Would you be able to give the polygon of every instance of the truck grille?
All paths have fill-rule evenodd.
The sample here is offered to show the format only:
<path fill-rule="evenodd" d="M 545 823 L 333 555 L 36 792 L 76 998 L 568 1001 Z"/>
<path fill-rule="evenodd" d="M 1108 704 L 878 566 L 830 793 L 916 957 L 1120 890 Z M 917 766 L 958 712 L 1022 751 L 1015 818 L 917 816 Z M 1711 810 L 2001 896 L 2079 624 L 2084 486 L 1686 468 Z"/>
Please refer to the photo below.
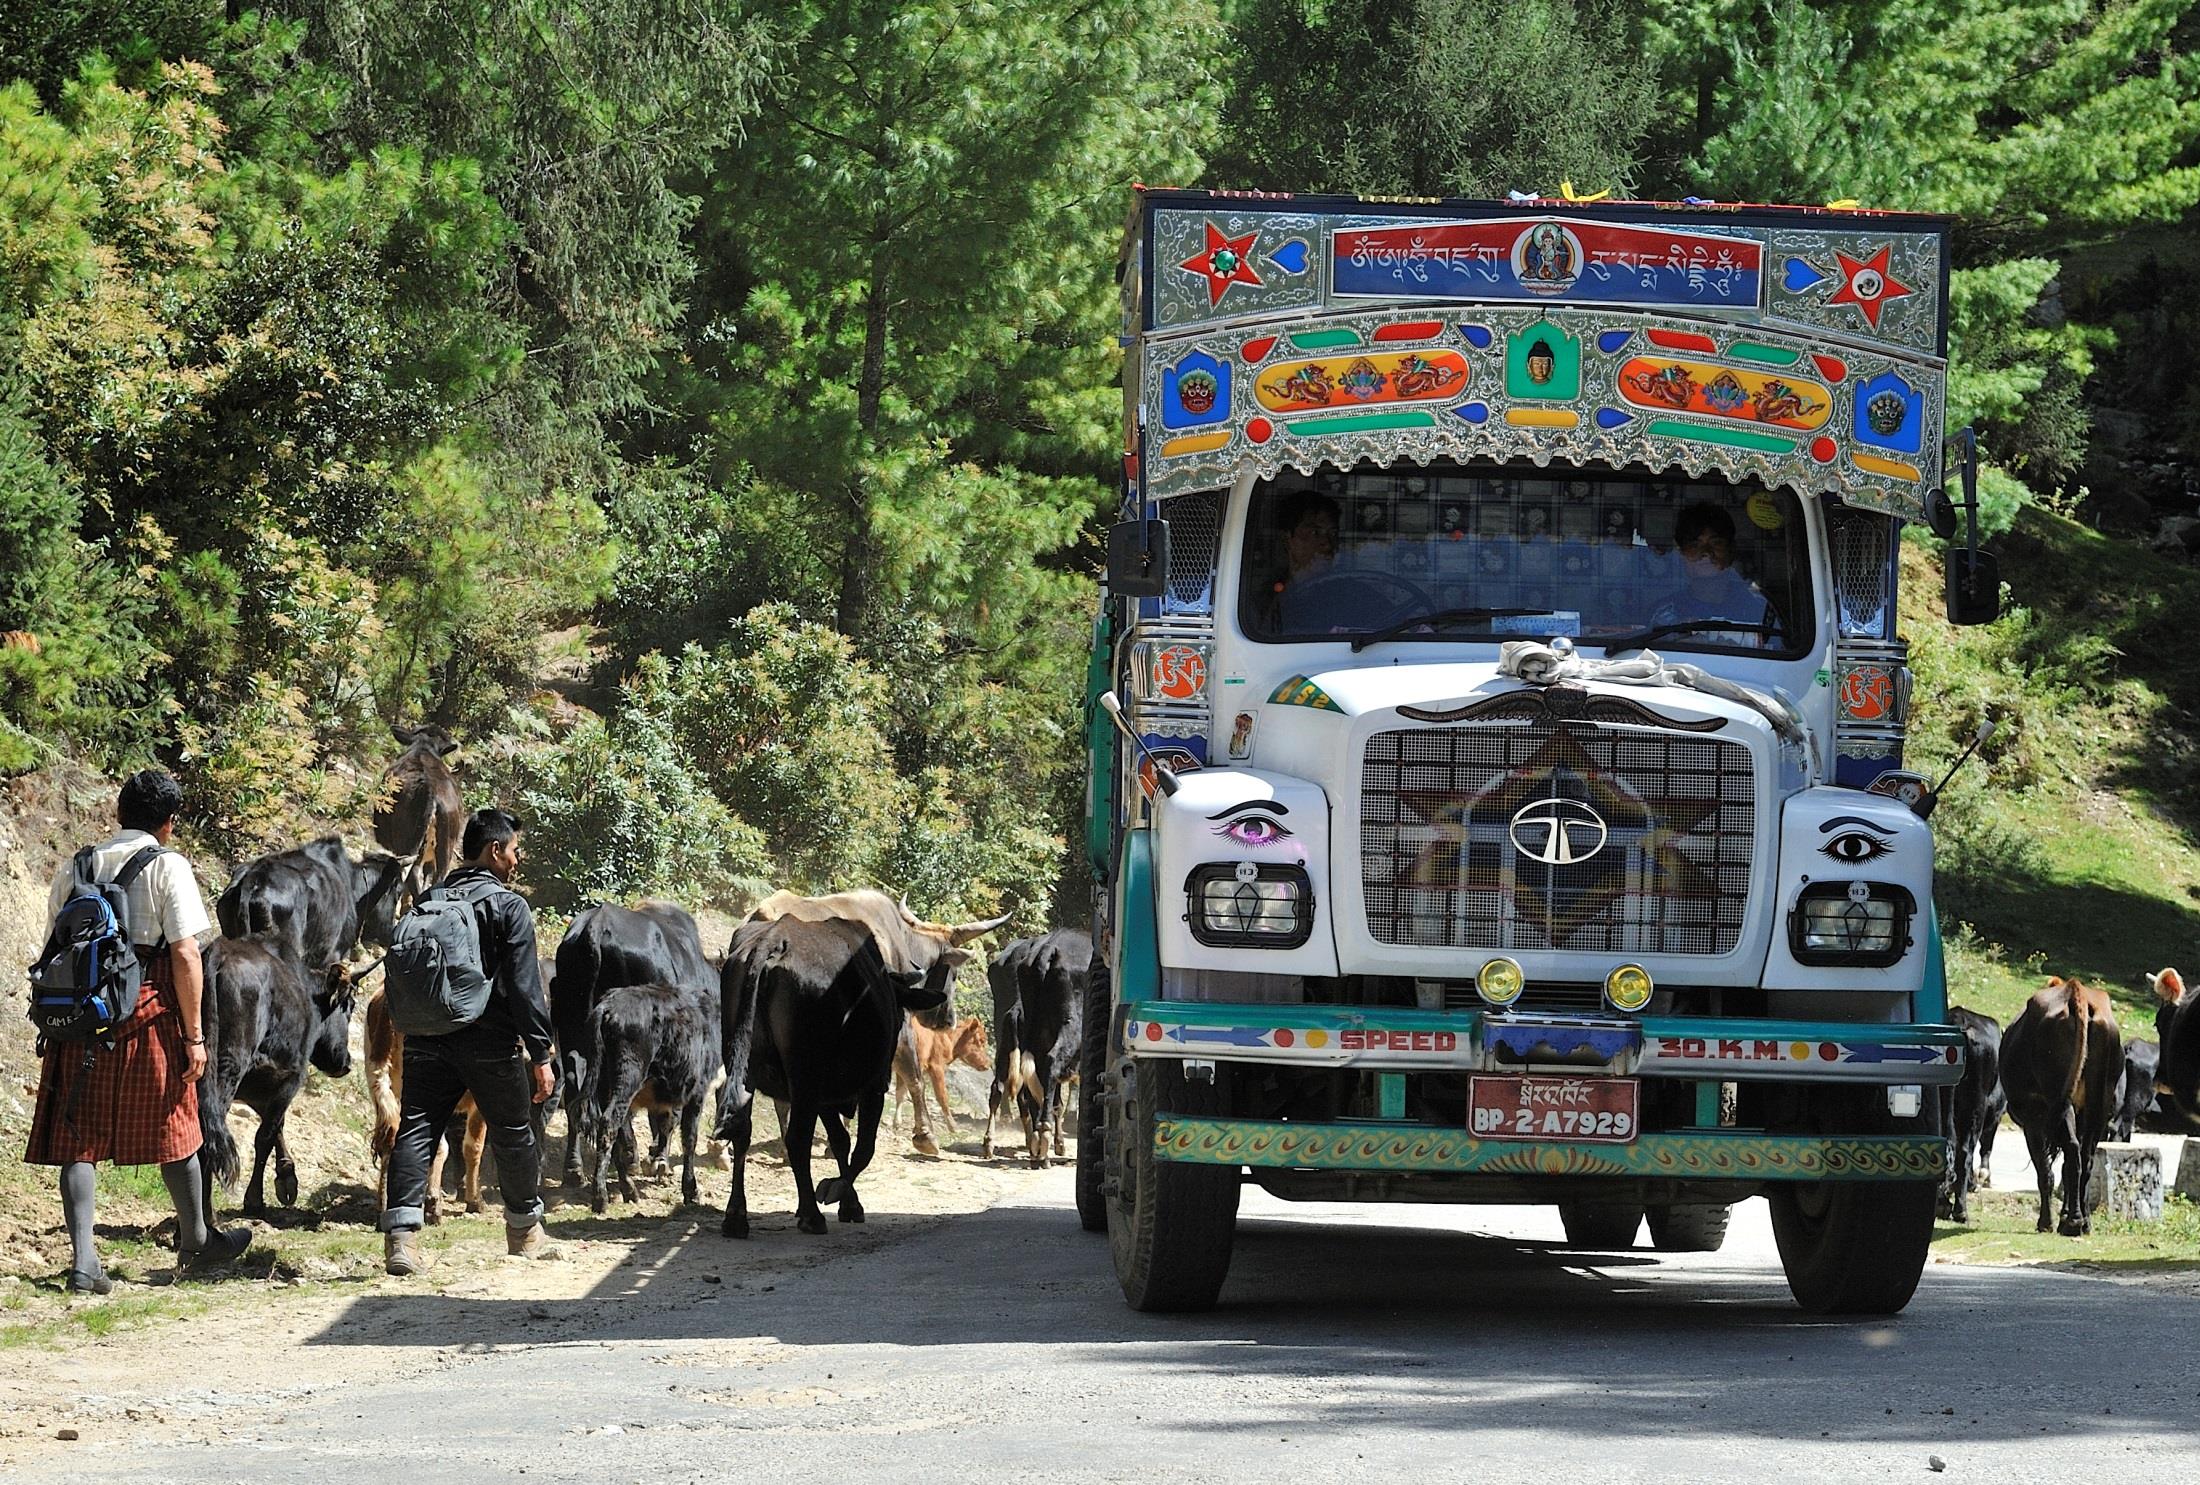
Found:
<path fill-rule="evenodd" d="M 1624 954 L 1723 955 L 1737 946 L 1747 899 L 1757 830 L 1752 755 L 1745 743 L 1639 728 L 1531 721 L 1396 730 L 1373 735 L 1365 753 L 1361 795 L 1360 851 L 1369 932 L 1387 944 L 1491 950 L 1548 950 Z"/>

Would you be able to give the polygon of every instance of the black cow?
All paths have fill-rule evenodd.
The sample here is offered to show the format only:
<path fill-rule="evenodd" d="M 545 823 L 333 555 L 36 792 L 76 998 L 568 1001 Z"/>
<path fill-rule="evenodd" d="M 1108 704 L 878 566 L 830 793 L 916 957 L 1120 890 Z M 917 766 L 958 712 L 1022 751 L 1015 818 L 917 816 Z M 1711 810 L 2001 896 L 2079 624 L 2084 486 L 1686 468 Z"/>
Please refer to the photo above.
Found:
<path fill-rule="evenodd" d="M 387 947 L 391 939 L 400 881 L 409 864 L 403 858 L 376 851 L 354 860 L 339 837 L 333 835 L 252 861 L 237 874 L 218 900 L 216 915 L 225 938 L 268 937 L 308 984 L 320 982 L 363 942 Z"/>
<path fill-rule="evenodd" d="M 621 1196 L 630 1203 L 638 1199 L 632 1182 L 633 1144 L 629 1130 L 631 1109 L 638 1105 L 655 1114 L 679 1117 L 682 1146 L 682 1197 L 688 1205 L 699 1200 L 694 1168 L 695 1147 L 704 1100 L 721 1066 L 720 1002 L 716 989 L 650 984 L 615 988 L 601 1001 L 593 1015 L 593 1041 L 598 1050 L 594 1080 L 584 1114 L 585 1136 L 592 1150 L 591 1209 L 605 1211 L 607 1175 L 615 1142 Z"/>
<path fill-rule="evenodd" d="M 716 1134 L 729 1145 L 732 1179 L 722 1231 L 729 1238 L 750 1235 L 744 1172 L 758 1092 L 789 1104 L 784 1148 L 798 1188 L 797 1229 L 809 1234 L 826 1232 L 820 1201 L 837 1201 L 841 1222 L 865 1220 L 854 1182 L 874 1154 L 877 1128 L 890 1081 L 892 1059 L 906 1012 L 933 1009 L 945 1000 L 953 969 L 969 957 L 962 948 L 943 947 L 941 985 L 930 984 L 926 970 L 890 970 L 870 929 L 839 917 L 812 922 L 791 917 L 745 924 L 736 932 L 721 979 L 725 1074 Z M 813 1188 L 810 1165 L 812 1138 L 820 1116 L 840 1174 Z M 852 1113 L 858 1122 L 852 1151 L 844 1119 Z"/>
<path fill-rule="evenodd" d="M 630 909 L 613 904 L 592 905 L 575 917 L 556 949 L 554 977 L 548 982 L 549 1006 L 559 1057 L 567 1135 L 562 1177 L 566 1185 L 580 1185 L 586 1178 L 581 1161 L 584 1107 L 596 1059 L 593 1013 L 607 992 L 620 987 L 655 983 L 716 992 L 719 978 L 704 952 L 694 918 L 674 903 L 651 901 Z M 652 1112 L 652 1158 L 662 1155 L 671 1130 L 668 1119 Z"/>
<path fill-rule="evenodd" d="M 1982 1172 L 1988 1172 L 1999 1121 L 2008 1103 L 2000 1081 L 2002 1030 L 1995 1020 L 1960 1006 L 1950 1006 L 1948 1020 L 1962 1030 L 1966 1039 L 1966 1058 L 1961 1078 L 1953 1088 L 1940 1090 L 1943 1136 L 1951 1142 L 1951 1162 L 1941 1190 L 1940 1216 L 1961 1223 L 1968 1223 L 1968 1194 L 1983 1184 Z"/>
<path fill-rule="evenodd" d="M 210 1204 L 214 1184 L 229 1185 L 237 1174 L 238 1152 L 227 1122 L 232 1103 L 242 1101 L 259 1115 L 253 1172 L 242 1204 L 246 1216 L 266 1215 L 263 1181 L 270 1152 L 275 1155 L 277 1200 L 288 1207 L 299 1197 L 296 1170 L 285 1139 L 286 1112 L 306 1082 L 309 1065 L 332 1077 L 346 1077 L 352 1064 L 347 1040 L 355 995 L 349 975 L 340 965 L 312 983 L 312 992 L 271 938 L 220 939 L 206 950 L 202 1026 L 209 1053 L 207 1074 L 199 1083 L 199 1118 L 204 1146 L 202 1173 Z"/>
<path fill-rule="evenodd" d="M 2157 1001 L 2156 1022 L 2159 1050 L 2156 1078 L 2159 1126 L 2173 1132 L 2200 1133 L 2200 996 L 2189 994 L 2178 972 L 2172 967 L 2148 977 Z"/>
<path fill-rule="evenodd" d="M 440 726 L 428 725 L 413 729 L 393 726 L 392 733 L 405 750 L 385 769 L 371 827 L 377 842 L 393 854 L 411 859 L 400 893 L 408 905 L 426 888 L 438 884 L 447 873 L 460 847 L 465 815 L 463 796 L 445 758 L 459 746 Z"/>
<path fill-rule="evenodd" d="M 1026 1150 L 1035 1168 L 1046 1165 L 1050 1130 L 1054 1157 L 1064 1157 L 1062 1111 L 1067 1088 L 1078 1076 L 1083 1032 L 1083 1000 L 1093 952 L 1088 933 L 1065 929 L 1008 944 L 988 967 L 995 1008 L 996 1053 L 983 1153 L 992 1156 L 994 1124 L 1004 1103 L 1013 1099 L 1023 1124 Z"/>
<path fill-rule="evenodd" d="M 2123 1070 L 2122 1039 L 2106 992 L 2056 976 L 2031 999 L 2003 1035 L 2001 1073 L 2011 1115 L 2026 1135 L 2039 1193 L 2038 1229 L 2075 1237 L 2088 1234 L 2091 1220 L 2086 1199 L 2097 1147 L 2114 1111 L 2115 1091 Z M 2051 1221 L 2055 1159 L 2063 1159 L 2061 1219 Z"/>
<path fill-rule="evenodd" d="M 2116 1109 L 2111 1118 L 2107 1138 L 2117 1142 L 2129 1142 L 2137 1125 L 2145 1119 L 2151 1128 L 2155 1107 L 2155 1089 L 2159 1063 L 2159 1046 L 2155 1042 L 2133 1038 L 2125 1044 L 2123 1074 L 2117 1086 Z"/>

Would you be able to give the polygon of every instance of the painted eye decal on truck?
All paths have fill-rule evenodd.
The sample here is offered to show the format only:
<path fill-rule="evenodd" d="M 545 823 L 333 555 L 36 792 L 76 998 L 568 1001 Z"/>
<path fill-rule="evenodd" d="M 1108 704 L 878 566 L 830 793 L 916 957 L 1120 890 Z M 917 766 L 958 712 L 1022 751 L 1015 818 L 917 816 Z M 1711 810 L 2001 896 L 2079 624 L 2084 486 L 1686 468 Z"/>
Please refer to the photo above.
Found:
<path fill-rule="evenodd" d="M 1215 823 L 1213 833 L 1249 848 L 1267 847 L 1292 838 L 1295 833 L 1271 816 L 1289 813 L 1287 806 L 1277 800 L 1248 800 L 1227 807 L 1208 818 Z"/>
<path fill-rule="evenodd" d="M 1871 821 L 1858 817 L 1836 817 L 1819 826 L 1822 834 L 1846 827 L 1853 827 L 1834 835 L 1820 847 L 1821 852 L 1836 861 L 1851 865 L 1859 865 L 1875 861 L 1892 853 L 1891 832 Z"/>

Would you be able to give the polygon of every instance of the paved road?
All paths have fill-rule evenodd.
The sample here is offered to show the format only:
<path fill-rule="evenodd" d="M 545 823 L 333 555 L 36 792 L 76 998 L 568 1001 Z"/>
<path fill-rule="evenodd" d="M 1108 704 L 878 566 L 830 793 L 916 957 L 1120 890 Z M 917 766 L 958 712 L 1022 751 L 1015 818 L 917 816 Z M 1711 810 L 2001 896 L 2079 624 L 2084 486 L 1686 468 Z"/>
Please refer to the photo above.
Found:
<path fill-rule="evenodd" d="M 275 1425 L 246 1423 L 216 1444 L 117 1443 L 26 1468 L 17 1479 L 327 1481 L 393 1477 L 410 1485 L 517 1479 L 588 1482 L 1007 1479 L 1288 1480 L 1927 1478 L 1935 1455 L 1951 1480 L 2190 1480 L 2200 1460 L 2200 1301 L 2096 1279 L 2025 1270 L 1935 1266 L 1906 1316 L 1887 1324 L 1818 1323 L 1789 1306 L 1760 1202 L 1746 1204 L 1725 1253 L 1678 1259 L 1578 1255 L 1560 1249 L 1555 1216 L 1532 1209 L 1322 1209 L 1249 1197 L 1224 1310 L 1198 1318 L 1139 1317 L 1121 1306 L 1101 1241 L 1076 1231 L 1066 1173 L 1054 1173 L 1014 1204 L 847 1245 L 845 1258 L 776 1278 L 768 1291 L 707 1228 L 655 1263 L 645 1304 L 579 1336 L 545 1341 L 523 1306 L 469 1304 L 484 1355 L 441 1373 L 317 1393 Z M 448 1327 L 456 1300 L 387 1294 L 357 1304 L 417 1309 L 421 1327 Z M 364 1327 L 337 1325 L 319 1343 L 344 1344 Z M 781 1225 L 755 1245 L 804 1242 Z"/>

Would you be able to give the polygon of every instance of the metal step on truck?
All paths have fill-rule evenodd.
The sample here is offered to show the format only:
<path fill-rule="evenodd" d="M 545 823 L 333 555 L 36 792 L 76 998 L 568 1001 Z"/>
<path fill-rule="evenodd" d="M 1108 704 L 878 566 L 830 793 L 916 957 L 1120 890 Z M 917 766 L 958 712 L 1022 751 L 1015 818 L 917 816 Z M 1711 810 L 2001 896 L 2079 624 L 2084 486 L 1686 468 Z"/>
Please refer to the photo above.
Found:
<path fill-rule="evenodd" d="M 1575 1248 L 1717 1249 L 1733 1202 L 1764 1194 L 1793 1297 L 1816 1313 L 1897 1312 L 1923 1270 L 1946 1153 L 1934 1112 L 1963 1055 L 1950 1025 L 1933 898 L 1932 786 L 1901 765 L 1911 686 L 1895 610 L 1902 523 L 1972 536 L 1946 552 L 1949 618 L 1981 623 L 1999 612 L 1999 575 L 1976 543 L 1975 460 L 1945 454 L 1947 221 L 1881 212 L 1687 203 L 1397 201 L 1142 190 L 1122 258 L 1127 457 L 1090 664 L 1088 849 L 1098 883 L 1079 1148 L 1080 1214 L 1107 1234 L 1125 1297 L 1140 1310 L 1200 1310 L 1222 1293 L 1243 1184 L 1292 1200 L 1555 1204 Z"/>

